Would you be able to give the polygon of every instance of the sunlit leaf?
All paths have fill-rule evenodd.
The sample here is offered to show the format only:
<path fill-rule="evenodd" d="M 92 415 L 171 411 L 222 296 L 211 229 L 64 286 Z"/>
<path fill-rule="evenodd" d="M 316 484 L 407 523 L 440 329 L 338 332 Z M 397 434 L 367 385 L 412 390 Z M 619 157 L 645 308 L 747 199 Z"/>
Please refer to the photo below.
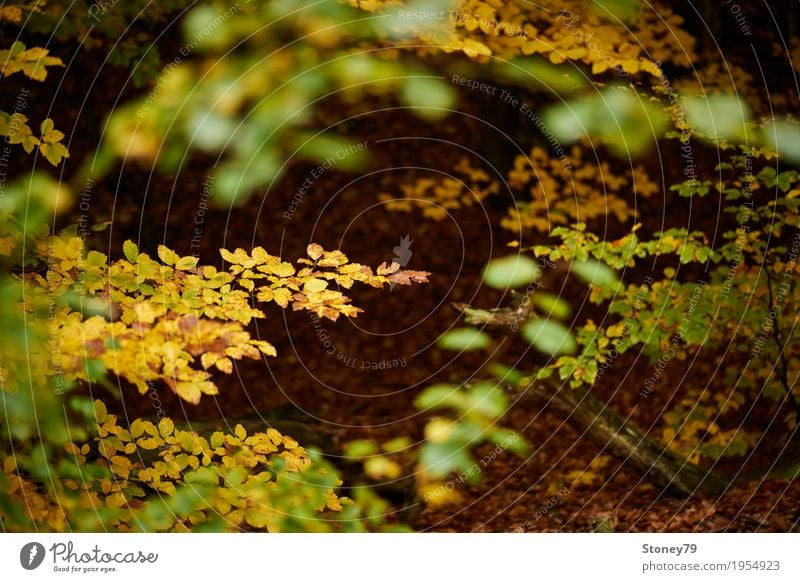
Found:
<path fill-rule="evenodd" d="M 490 336 L 484 332 L 474 327 L 464 327 L 450 330 L 441 336 L 437 342 L 437 346 L 442 349 L 457 351 L 473 351 L 485 349 L 491 345 L 492 341 Z"/>
<path fill-rule="evenodd" d="M 745 125 L 750 119 L 750 107 L 738 96 L 719 93 L 703 97 L 695 96 L 688 96 L 683 98 L 683 105 L 689 125 L 697 131 L 711 138 L 720 138 L 731 139 L 744 137 L 745 131 Z"/>
<path fill-rule="evenodd" d="M 597 285 L 607 287 L 615 287 L 620 283 L 616 273 L 604 263 L 591 258 L 584 260 L 573 260 L 570 264 L 570 271 L 580 279 L 589 285 Z"/>
<path fill-rule="evenodd" d="M 578 348 L 577 342 L 568 328 L 559 322 L 547 319 L 537 319 L 527 323 L 522 327 L 521 332 L 522 337 L 541 352 L 551 355 L 571 354 L 576 352 Z"/>
<path fill-rule="evenodd" d="M 483 270 L 483 282 L 488 286 L 497 289 L 504 289 L 520 287 L 528 284 L 539 277 L 540 272 L 536 262 L 527 256 L 519 254 L 491 260 Z"/>

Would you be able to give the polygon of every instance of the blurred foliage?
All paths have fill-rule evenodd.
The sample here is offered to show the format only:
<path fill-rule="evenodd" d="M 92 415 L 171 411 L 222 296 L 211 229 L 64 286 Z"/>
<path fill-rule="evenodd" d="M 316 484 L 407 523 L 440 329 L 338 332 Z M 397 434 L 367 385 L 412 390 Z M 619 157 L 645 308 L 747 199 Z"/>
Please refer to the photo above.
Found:
<path fill-rule="evenodd" d="M 466 386 L 439 384 L 427 387 L 415 398 L 415 407 L 431 416 L 425 424 L 423 438 L 419 443 L 414 443 L 407 437 L 400 437 L 381 443 L 368 439 L 352 441 L 345 447 L 344 455 L 349 461 L 362 464 L 364 474 L 369 477 L 374 485 L 412 481 L 414 493 L 412 504 L 417 507 L 424 505 L 440 506 L 459 502 L 462 498 L 459 488 L 481 483 L 482 471 L 501 455 L 511 453 L 524 458 L 529 454 L 529 446 L 522 435 L 499 424 L 509 405 L 507 396 L 496 382 L 482 381 Z"/>
<path fill-rule="evenodd" d="M 457 502 L 461 497 L 453 482 L 476 484 L 480 481 L 482 470 L 499 455 L 507 451 L 524 458 L 529 454 L 529 447 L 522 435 L 512 430 L 500 427 L 498 423 L 508 408 L 508 398 L 501 388 L 495 382 L 485 381 L 462 387 L 446 384 L 434 385 L 425 389 L 414 402 L 418 409 L 428 411 L 449 411 L 448 415 L 436 416 L 427 422 L 424 431 L 425 440 L 419 450 L 416 473 L 419 495 L 423 501 L 436 505 Z M 478 460 L 471 451 L 485 443 L 494 445 L 493 450 Z"/>
<path fill-rule="evenodd" d="M 508 216 L 500 222 L 504 227 L 517 232 L 529 229 L 549 233 L 555 226 L 594 220 L 614 216 L 621 224 L 635 217 L 636 213 L 630 202 L 637 195 L 647 198 L 659 190 L 641 165 L 618 174 L 607 160 L 587 158 L 582 146 L 573 146 L 570 153 L 558 158 L 552 157 L 542 148 L 534 147 L 529 156 L 519 155 L 514 160 L 514 168 L 509 171 L 508 183 L 513 189 L 529 193 L 529 200 L 523 195 L 516 197 L 517 203 L 509 209 Z"/>
<path fill-rule="evenodd" d="M 486 349 L 491 345 L 492 341 L 490 336 L 484 332 L 474 327 L 463 327 L 450 330 L 441 336 L 437 341 L 437 345 L 440 349 L 459 351 L 472 351 Z"/>
<path fill-rule="evenodd" d="M 408 172 L 407 182 L 399 184 L 400 195 L 385 193 L 379 194 L 379 199 L 385 201 L 388 210 L 409 212 L 415 209 L 420 209 L 424 217 L 439 221 L 449 216 L 451 211 L 464 207 L 469 207 L 483 202 L 488 196 L 500 193 L 501 187 L 499 182 L 491 177 L 484 169 L 473 166 L 468 158 L 461 158 L 447 175 L 437 175 L 433 177 L 417 178 L 413 172 Z"/>
<path fill-rule="evenodd" d="M 495 289 L 505 290 L 527 285 L 539 278 L 541 274 L 541 270 L 534 260 L 525 255 L 515 254 L 491 260 L 485 267 L 483 273 L 483 281 L 485 285 Z"/>
<path fill-rule="evenodd" d="M 228 8 L 222 3 L 207 4 L 193 11 L 183 22 L 184 46 L 144 97 L 113 112 L 100 158 L 119 157 L 155 165 L 166 173 L 180 169 L 189 151 L 222 153 L 222 159 L 212 172 L 215 178 L 215 202 L 222 205 L 243 202 L 252 192 L 272 186 L 292 159 L 306 157 L 343 171 L 361 168 L 368 160 L 359 147 L 334 133 L 313 131 L 308 125 L 322 98 L 335 92 L 343 99 L 358 100 L 366 93 L 399 94 L 402 101 L 426 119 L 440 118 L 454 103 L 454 90 L 440 78 L 428 74 L 421 66 L 394 59 L 387 53 L 369 48 L 385 30 L 380 20 L 364 18 L 364 13 L 333 0 L 310 4 L 282 1 L 256 1 Z M 304 42 L 285 42 L 300 37 Z"/>

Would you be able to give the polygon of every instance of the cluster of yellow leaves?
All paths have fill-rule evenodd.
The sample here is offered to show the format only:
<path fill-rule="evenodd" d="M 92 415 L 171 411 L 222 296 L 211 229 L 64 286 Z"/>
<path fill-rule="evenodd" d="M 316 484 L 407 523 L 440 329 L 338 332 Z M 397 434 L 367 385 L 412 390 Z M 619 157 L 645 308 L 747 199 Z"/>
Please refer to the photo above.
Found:
<path fill-rule="evenodd" d="M 660 3 L 643 6 L 627 23 L 600 16 L 582 0 L 543 0 L 537 3 L 509 2 L 502 0 L 461 0 L 444 12 L 445 18 L 421 18 L 413 34 L 429 46 L 418 50 L 424 54 L 442 51 L 449 53 L 459 51 L 472 58 L 484 61 L 491 55 L 504 60 L 520 56 L 540 55 L 555 64 L 571 61 L 589 66 L 594 74 L 601 74 L 610 69 L 617 69 L 625 74 L 646 73 L 657 78 L 662 76 L 659 62 L 689 67 L 694 59 L 694 39 L 682 30 L 683 20 L 668 7 Z M 349 0 L 350 4 L 373 12 L 381 8 L 396 8 L 397 2 Z M 418 43 L 416 39 L 408 44 Z"/>
<path fill-rule="evenodd" d="M 0 111 L 0 136 L 6 137 L 9 144 L 21 144 L 27 153 L 31 153 L 37 145 L 40 152 L 51 164 L 56 165 L 64 158 L 68 158 L 69 154 L 67 149 L 61 142 L 65 136 L 61 131 L 55 129 L 52 119 L 47 119 L 40 124 L 41 137 L 36 137 L 28 124 L 28 117 L 18 112 L 9 114 Z"/>
<path fill-rule="evenodd" d="M 410 212 L 416 208 L 421 209 L 424 216 L 436 220 L 446 219 L 450 211 L 482 202 L 488 195 L 500 193 L 500 183 L 489 175 L 484 169 L 473 166 L 468 158 L 462 158 L 453 168 L 455 176 L 440 176 L 420 178 L 399 186 L 402 197 L 387 193 L 381 193 L 378 199 L 386 201 L 388 210 Z"/>
<path fill-rule="evenodd" d="M 6 20 L 5 21 L 17 23 L 21 22 L 22 16 L 22 6 L 17 4 L 18 5 L 11 5 L 0 7 L 0 21 Z"/>
<path fill-rule="evenodd" d="M 265 318 L 264 312 L 253 306 L 253 298 L 262 303 L 273 302 L 284 308 L 291 304 L 294 310 L 306 309 L 335 321 L 341 314 L 353 318 L 360 312 L 341 291 L 329 288 L 330 283 L 348 290 L 356 281 L 378 288 L 391 284 L 427 283 L 427 272 L 400 270 L 398 263 L 380 265 L 376 272 L 364 265 L 350 262 L 341 251 L 326 251 L 317 244 L 308 245 L 308 258 L 299 259 L 299 268 L 257 247 L 248 253 L 242 249 L 220 252 L 231 268 L 222 271 L 212 266 L 199 266 L 197 257 L 181 257 L 163 245 L 158 248 L 158 261 L 141 252 L 130 240 L 123 245 L 125 258 L 110 263 L 107 256 L 96 251 L 85 252 L 82 238 L 69 234 L 47 237 L 37 242 L 36 253 L 48 262 L 45 274 L 34 271 L 25 277 L 50 301 L 49 335 L 56 355 L 40 369 L 43 375 L 61 374 L 68 380 L 92 378 L 86 362 L 94 361 L 137 386 L 142 395 L 150 389 L 152 381 L 163 381 L 184 400 L 197 404 L 202 394 L 218 394 L 208 369 L 213 367 L 225 373 L 233 372 L 233 360 L 277 355 L 274 347 L 266 341 L 254 339 L 245 327 L 253 318 Z M 199 360 L 200 368 L 192 367 Z"/>
<path fill-rule="evenodd" d="M 37 138 L 28 124 L 28 117 L 16 111 L 10 114 L 0 110 L 0 136 L 4 136 L 9 144 L 21 144 L 27 153 L 31 153 L 37 145 L 40 152 L 51 164 L 56 165 L 64 158 L 69 157 L 67 149 L 61 142 L 64 137 L 63 133 L 54 129 L 53 121 L 48 118 L 41 123 L 41 135 Z M 49 50 L 40 47 L 27 48 L 21 41 L 15 41 L 9 49 L 0 51 L 0 77 L 6 77 L 19 72 L 36 81 L 43 81 L 47 78 L 47 66 L 64 66 L 60 58 L 49 56 Z M 21 16 L 18 5 L 0 9 L 0 20 L 18 21 Z"/>
<path fill-rule="evenodd" d="M 638 166 L 632 171 L 628 170 L 622 175 L 616 175 L 607 162 L 584 158 L 580 146 L 574 146 L 570 154 L 560 159 L 552 157 L 542 148 L 534 147 L 529 156 L 519 155 L 514 159 L 514 167 L 509 171 L 508 182 L 511 187 L 520 190 L 527 190 L 531 200 L 520 199 L 501 222 L 503 227 L 516 232 L 526 229 L 534 229 L 548 234 L 555 226 L 588 221 L 613 214 L 621 223 L 636 216 L 635 211 L 626 201 L 638 195 L 647 197 L 658 191 L 658 187 L 649 177 L 642 166 Z"/>
<path fill-rule="evenodd" d="M 49 50 L 41 47 L 26 48 L 25 44 L 16 40 L 8 50 L 0 50 L 0 75 L 7 77 L 17 72 L 21 72 L 26 76 L 34 80 L 43 81 L 47 78 L 47 66 L 64 66 L 60 58 L 49 56 Z"/>
<path fill-rule="evenodd" d="M 382 263 L 375 271 L 370 267 L 357 263 L 353 263 L 340 251 L 325 251 L 319 244 L 310 244 L 307 248 L 308 258 L 298 259 L 297 263 L 305 266 L 298 268 L 266 253 L 262 248 L 257 247 L 249 254 L 241 248 L 232 253 L 222 249 L 222 257 L 233 265 L 229 272 L 237 278 L 238 284 L 256 297 L 261 302 L 273 301 L 282 307 L 287 307 L 291 302 L 293 310 L 309 310 L 320 316 L 336 321 L 340 315 L 355 317 L 362 310 L 351 305 L 348 297 L 329 287 L 332 283 L 347 290 L 357 282 L 376 288 L 394 284 L 408 285 L 427 282 L 428 273 L 421 271 L 401 270 L 398 263 Z"/>
<path fill-rule="evenodd" d="M 222 519 L 226 530 L 247 529 L 281 531 L 284 518 L 312 515 L 328 510 L 340 511 L 346 499 L 337 497 L 333 488 L 339 484 L 338 480 L 329 487 L 319 486 L 311 473 L 322 472 L 316 477 L 325 476 L 325 469 L 314 466 L 307 452 L 292 439 L 271 428 L 248 435 L 242 425 L 237 425 L 231 435 L 216 431 L 207 438 L 193 432 L 176 428 L 172 419 L 163 418 L 157 424 L 138 418 L 127 428 L 120 426 L 115 415 L 107 414 L 105 406 L 97 400 L 95 406 L 98 434 L 91 442 L 66 444 L 64 450 L 79 469 L 79 476 L 62 478 L 57 485 L 63 492 L 59 495 L 44 492 L 29 481 L 18 470 L 13 456 L 3 462 L 6 495 L 20 505 L 38 528 L 54 531 L 69 531 L 73 528 L 86 529 L 75 522 L 99 511 L 106 511 L 111 518 L 103 524 L 119 531 L 156 530 L 187 531 L 212 519 Z M 162 495 L 173 502 L 156 515 L 147 505 Z M 176 502 L 181 496 L 188 499 L 188 504 Z"/>
<path fill-rule="evenodd" d="M 776 106 L 775 97 L 780 102 L 787 98 L 782 93 L 776 92 L 766 95 L 754 80 L 753 75 L 744 68 L 736 64 L 727 62 L 721 62 L 709 56 L 698 61 L 705 64 L 694 67 L 690 75 L 675 79 L 671 87 L 677 94 L 697 96 L 706 98 L 712 95 L 720 93 L 740 97 L 751 107 L 766 113 L 770 106 Z M 663 92 L 663 88 L 655 87 L 656 92 Z"/>

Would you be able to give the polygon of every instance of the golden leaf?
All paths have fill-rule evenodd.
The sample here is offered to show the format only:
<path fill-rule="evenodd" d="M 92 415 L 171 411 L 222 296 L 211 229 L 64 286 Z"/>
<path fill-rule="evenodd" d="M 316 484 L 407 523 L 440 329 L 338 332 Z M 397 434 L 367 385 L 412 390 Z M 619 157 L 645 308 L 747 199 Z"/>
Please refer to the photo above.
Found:
<path fill-rule="evenodd" d="M 247 435 L 246 431 L 242 425 L 241 424 L 237 424 L 234 430 L 234 433 L 239 440 L 243 440 L 245 439 Z"/>
<path fill-rule="evenodd" d="M 157 251 L 159 259 L 166 265 L 170 266 L 175 265 L 179 257 L 176 253 L 167 247 L 163 245 L 159 245 Z"/>
<path fill-rule="evenodd" d="M 323 255 L 324 251 L 323 247 L 316 243 L 312 243 L 307 246 L 307 253 L 310 258 L 315 261 L 319 259 Z"/>
<path fill-rule="evenodd" d="M 216 367 L 223 372 L 229 374 L 233 373 L 233 366 L 232 361 L 228 358 L 219 358 L 215 363 Z"/>

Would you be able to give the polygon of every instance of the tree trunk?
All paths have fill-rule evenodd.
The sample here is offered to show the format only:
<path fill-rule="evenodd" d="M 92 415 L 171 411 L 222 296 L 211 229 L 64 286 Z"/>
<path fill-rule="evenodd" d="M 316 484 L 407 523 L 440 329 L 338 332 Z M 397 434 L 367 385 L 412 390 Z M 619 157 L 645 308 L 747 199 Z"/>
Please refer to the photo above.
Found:
<path fill-rule="evenodd" d="M 674 495 L 687 496 L 701 492 L 715 495 L 723 493 L 731 484 L 730 479 L 713 471 L 707 471 L 681 458 L 657 441 L 649 437 L 640 429 L 625 419 L 587 389 L 561 386 L 555 381 L 545 380 L 535 382 L 525 389 L 524 396 L 532 398 L 543 406 L 557 412 L 579 433 L 584 433 L 613 456 L 641 474 L 650 482 L 667 490 Z"/>

